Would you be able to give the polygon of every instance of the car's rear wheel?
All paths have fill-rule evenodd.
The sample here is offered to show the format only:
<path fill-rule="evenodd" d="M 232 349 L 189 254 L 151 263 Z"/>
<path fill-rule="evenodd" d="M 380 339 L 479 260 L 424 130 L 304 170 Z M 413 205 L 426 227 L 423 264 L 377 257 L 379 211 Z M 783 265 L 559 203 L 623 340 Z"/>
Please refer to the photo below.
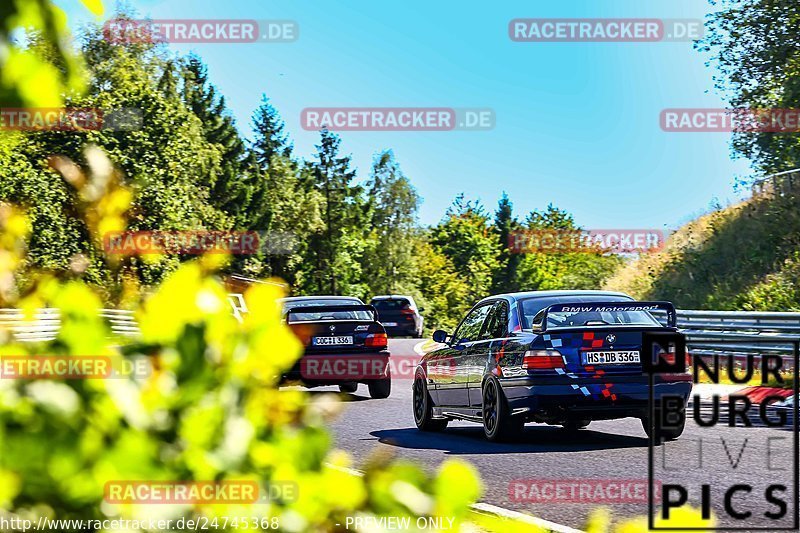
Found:
<path fill-rule="evenodd" d="M 351 394 L 356 392 L 358 387 L 358 383 L 345 383 L 339 385 L 339 389 L 341 393 L 349 393 Z"/>
<path fill-rule="evenodd" d="M 499 382 L 494 376 L 490 376 L 484 383 L 482 394 L 483 404 L 483 421 L 484 433 L 487 439 L 494 442 L 501 442 L 511 440 L 520 434 L 524 425 L 524 420 L 520 417 L 513 417 Z"/>
<path fill-rule="evenodd" d="M 414 381 L 412 390 L 413 396 L 413 408 L 415 423 L 418 429 L 425 431 L 437 432 L 445 429 L 448 423 L 448 419 L 434 419 L 432 415 L 432 402 L 423 376 L 417 376 Z"/>
<path fill-rule="evenodd" d="M 383 399 L 388 397 L 391 392 L 391 377 L 378 380 L 372 380 L 368 382 L 368 388 L 371 399 Z"/>
<path fill-rule="evenodd" d="M 585 419 L 569 419 L 562 425 L 563 429 L 568 432 L 573 433 L 585 428 L 590 424 L 591 420 Z"/>
<path fill-rule="evenodd" d="M 680 412 L 680 423 L 672 425 L 663 428 L 660 423 L 661 418 L 659 413 L 655 413 L 655 423 L 651 425 L 650 417 L 646 416 L 641 419 L 642 426 L 646 434 L 653 439 L 656 444 L 660 444 L 666 441 L 675 440 L 681 436 L 685 428 L 686 415 L 685 409 Z"/>

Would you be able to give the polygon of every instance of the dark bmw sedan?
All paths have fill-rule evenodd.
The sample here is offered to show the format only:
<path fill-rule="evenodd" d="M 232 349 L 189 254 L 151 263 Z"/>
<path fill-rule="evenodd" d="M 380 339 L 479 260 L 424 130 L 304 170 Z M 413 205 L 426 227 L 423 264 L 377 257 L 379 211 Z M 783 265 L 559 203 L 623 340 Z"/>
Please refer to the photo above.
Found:
<path fill-rule="evenodd" d="M 458 419 L 481 423 L 488 440 L 497 441 L 513 437 L 528 421 L 560 425 L 569 431 L 577 431 L 594 421 L 631 417 L 641 418 L 644 431 L 658 442 L 679 437 L 684 428 L 686 403 L 693 385 L 684 363 L 678 372 L 648 374 L 643 357 L 650 353 L 651 362 L 685 360 L 685 340 L 675 327 L 675 309 L 669 302 L 638 302 L 623 293 L 600 291 L 538 291 L 493 296 L 478 302 L 469 312 L 451 336 L 441 330 L 434 332 L 434 340 L 441 346 L 422 358 L 416 370 L 413 385 L 413 408 L 416 425 L 420 430 L 439 431 L 446 427 L 449 420 Z M 680 416 L 662 416 L 656 407 L 669 397 L 672 402 L 670 410 Z M 665 326 L 656 316 L 664 316 Z M 651 408 L 651 378 L 653 399 Z"/>
<path fill-rule="evenodd" d="M 347 393 L 356 392 L 359 383 L 367 384 L 371 398 L 387 398 L 391 393 L 391 383 L 387 334 L 380 323 L 375 309 L 357 298 L 336 296 L 285 297 L 282 301 L 284 321 L 305 346 L 304 354 L 291 370 L 282 376 L 282 382 L 299 384 L 309 387 L 338 385 L 341 391 Z"/>

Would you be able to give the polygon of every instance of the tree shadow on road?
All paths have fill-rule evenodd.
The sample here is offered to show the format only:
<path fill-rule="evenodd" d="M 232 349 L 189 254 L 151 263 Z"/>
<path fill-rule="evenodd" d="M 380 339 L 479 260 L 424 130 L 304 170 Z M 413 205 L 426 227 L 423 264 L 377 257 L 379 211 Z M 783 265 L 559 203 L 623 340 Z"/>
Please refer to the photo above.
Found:
<path fill-rule="evenodd" d="M 451 427 L 440 433 L 426 433 L 413 428 L 403 428 L 373 431 L 369 434 L 375 437 L 383 444 L 404 448 L 441 450 L 451 455 L 474 454 L 533 453 L 562 452 L 580 452 L 594 450 L 632 448 L 645 448 L 649 445 L 647 438 L 588 430 L 582 430 L 575 433 L 569 433 L 560 428 L 544 426 L 529 426 L 516 439 L 507 443 L 493 443 L 486 441 L 481 427 Z"/>

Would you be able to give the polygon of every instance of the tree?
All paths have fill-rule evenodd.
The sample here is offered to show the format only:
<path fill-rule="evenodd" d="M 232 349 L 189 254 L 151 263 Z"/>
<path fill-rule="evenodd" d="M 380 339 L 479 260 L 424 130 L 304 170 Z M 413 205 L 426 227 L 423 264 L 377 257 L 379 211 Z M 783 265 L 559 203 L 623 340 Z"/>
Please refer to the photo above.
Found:
<path fill-rule="evenodd" d="M 510 239 L 514 233 L 521 230 L 521 226 L 513 214 L 513 205 L 505 191 L 500 200 L 496 211 L 493 229 L 499 244 L 498 267 L 493 277 L 492 284 L 492 293 L 515 292 L 519 286 L 517 272 L 522 256 L 510 248 Z"/>
<path fill-rule="evenodd" d="M 611 276 L 622 263 L 622 259 L 618 256 L 593 248 L 581 249 L 575 250 L 551 250 L 528 253 L 521 259 L 518 268 L 518 276 L 521 290 L 591 289 L 600 289 L 605 281 Z M 528 231 L 544 231 L 552 230 L 558 232 L 577 233 L 582 230 L 575 222 L 571 214 L 550 204 L 542 213 L 537 210 L 530 213 L 526 219 L 525 226 Z"/>
<path fill-rule="evenodd" d="M 273 156 L 280 155 L 287 158 L 291 158 L 292 146 L 285 131 L 285 125 L 278 112 L 270 103 L 267 97 L 263 95 L 261 104 L 254 114 L 252 124 L 255 137 L 252 147 L 252 151 L 259 168 L 265 170 L 269 167 Z"/>
<path fill-rule="evenodd" d="M 480 298 L 463 277 L 457 272 L 450 259 L 424 238 L 419 238 L 414 240 L 413 266 L 418 286 L 419 299 L 412 293 L 419 306 L 425 308 L 425 327 L 430 330 L 442 329 L 451 333 L 472 305 Z"/>
<path fill-rule="evenodd" d="M 20 187 L 4 187 L 0 200 L 13 201 L 28 206 L 35 239 L 31 243 L 31 265 L 69 273 L 72 259 L 81 254 L 93 263 L 84 272 L 85 278 L 100 285 L 109 281 L 109 273 L 94 252 L 86 231 L 76 216 L 74 191 L 47 167 L 51 154 L 60 154 L 78 162 L 84 162 L 84 149 L 87 144 L 99 145 L 122 170 L 127 183 L 136 193 L 130 212 L 130 227 L 135 230 L 227 229 L 231 227 L 231 218 L 211 202 L 209 186 L 221 165 L 222 154 L 219 146 L 206 141 L 202 123 L 183 103 L 172 82 L 167 82 L 172 65 L 164 50 L 147 43 L 115 45 L 104 39 L 101 29 L 87 28 L 83 36 L 82 54 L 88 67 L 86 94 L 70 94 L 69 106 L 102 109 L 112 117 L 114 110 L 134 109 L 141 119 L 130 129 L 101 128 L 96 130 L 23 132 L 15 150 L 14 158 L 24 158 L 37 175 L 30 184 Z M 169 256 L 155 261 L 142 262 L 135 258 L 126 263 L 131 271 L 145 283 L 156 282 L 179 264 L 181 257 Z M 0 183 L 13 184 L 21 177 L 4 165 L 0 170 Z M 50 45 L 34 37 L 31 42 L 32 51 L 48 58 Z"/>
<path fill-rule="evenodd" d="M 363 261 L 363 270 L 369 282 L 372 294 L 389 294 L 399 292 L 407 292 L 413 285 L 414 273 L 412 260 L 419 202 L 419 197 L 408 179 L 403 173 L 392 152 L 388 150 L 377 155 L 374 160 L 371 175 L 366 185 L 369 218 L 367 241 L 370 245 Z"/>
<path fill-rule="evenodd" d="M 486 295 L 489 291 L 494 273 L 498 267 L 499 244 L 489 227 L 489 217 L 480 203 L 466 200 L 462 192 L 448 209 L 443 220 L 431 230 L 430 242 L 450 259 L 456 270 L 466 281 L 475 295 Z"/>
<path fill-rule="evenodd" d="M 797 30 L 797 22 L 800 17 L 800 4 L 793 0 L 721 0 L 719 9 L 713 12 L 707 26 L 707 37 L 697 45 L 701 51 L 714 53 L 713 63 L 718 67 L 719 74 L 715 78 L 716 86 L 722 90 L 733 108 L 764 109 L 795 109 L 800 107 L 800 34 Z M 755 168 L 766 174 L 800 167 L 800 136 L 783 132 L 741 132 L 733 133 L 733 148 L 735 152 L 751 160 Z"/>
<path fill-rule="evenodd" d="M 181 96 L 184 103 L 200 121 L 206 141 L 217 148 L 220 155 L 219 166 L 213 169 L 209 177 L 211 185 L 209 198 L 212 205 L 230 215 L 234 220 L 234 226 L 239 228 L 248 227 L 248 210 L 255 178 L 249 171 L 245 144 L 236 127 L 235 121 L 226 105 L 224 96 L 219 96 L 215 88 L 208 80 L 207 68 L 197 55 L 192 54 L 185 61 L 182 71 L 183 83 Z"/>
<path fill-rule="evenodd" d="M 307 289 L 330 294 L 363 294 L 368 290 L 361 280 L 359 259 L 364 252 L 365 210 L 362 188 L 352 183 L 356 173 L 351 167 L 351 156 L 340 156 L 341 139 L 335 134 L 323 129 L 317 150 L 316 161 L 307 165 L 314 188 L 322 194 L 324 203 L 323 214 L 324 231 L 312 236 L 309 247 L 310 257 L 316 269 Z"/>

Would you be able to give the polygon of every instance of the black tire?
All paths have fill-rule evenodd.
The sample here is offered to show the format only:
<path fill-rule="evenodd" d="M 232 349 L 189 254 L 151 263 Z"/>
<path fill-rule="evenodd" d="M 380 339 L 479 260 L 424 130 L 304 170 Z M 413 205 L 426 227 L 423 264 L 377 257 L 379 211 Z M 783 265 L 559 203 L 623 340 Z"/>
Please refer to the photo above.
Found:
<path fill-rule="evenodd" d="M 353 382 L 355 383 L 347 383 L 341 384 L 339 385 L 339 389 L 341 393 L 347 393 L 352 394 L 356 392 L 358 388 L 358 383 Z"/>
<path fill-rule="evenodd" d="M 651 436 L 651 425 L 649 416 L 642 417 L 641 421 L 643 428 L 648 437 L 653 438 L 655 444 L 660 444 L 666 441 L 670 441 L 678 439 L 682 434 L 685 428 L 686 417 L 685 408 L 682 413 L 681 423 L 677 425 L 668 427 L 660 427 L 660 416 L 656 413 L 656 420 L 654 426 L 655 434 Z"/>
<path fill-rule="evenodd" d="M 485 437 L 491 442 L 502 442 L 512 440 L 520 434 L 524 425 L 524 419 L 512 416 L 506 399 L 502 391 L 502 387 L 494 376 L 489 376 L 484 383 L 482 390 L 483 408 L 483 425 Z"/>
<path fill-rule="evenodd" d="M 437 432 L 443 431 L 448 425 L 448 419 L 434 419 L 432 416 L 432 402 L 424 378 L 417 376 L 414 381 L 412 390 L 413 396 L 412 405 L 415 422 L 418 429 L 422 431 Z"/>
<path fill-rule="evenodd" d="M 562 426 L 564 430 L 570 433 L 575 433 L 582 429 L 586 428 L 590 424 L 591 420 L 585 419 L 570 419 L 565 422 Z"/>
<path fill-rule="evenodd" d="M 391 377 L 378 380 L 372 380 L 368 382 L 368 388 L 371 399 L 384 399 L 390 396 L 391 390 Z"/>

